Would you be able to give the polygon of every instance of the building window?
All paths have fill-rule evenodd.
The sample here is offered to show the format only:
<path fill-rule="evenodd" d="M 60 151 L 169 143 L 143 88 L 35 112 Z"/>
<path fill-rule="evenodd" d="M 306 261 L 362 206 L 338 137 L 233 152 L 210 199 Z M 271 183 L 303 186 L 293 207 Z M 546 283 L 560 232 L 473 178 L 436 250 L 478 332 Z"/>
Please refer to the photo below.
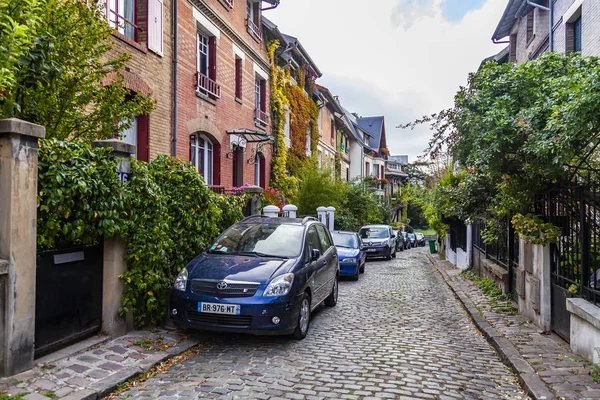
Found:
<path fill-rule="evenodd" d="M 517 35 L 515 34 L 511 34 L 509 38 L 509 62 L 516 62 L 517 60 Z"/>
<path fill-rule="evenodd" d="M 213 143 L 205 135 L 199 134 L 194 134 L 190 136 L 191 150 L 191 161 L 194 166 L 204 178 L 206 185 L 213 185 Z"/>
<path fill-rule="evenodd" d="M 263 155 L 259 153 L 256 157 L 255 170 L 255 185 L 264 188 L 266 187 L 266 164 L 265 159 Z"/>
<path fill-rule="evenodd" d="M 526 47 L 530 44 L 534 37 L 534 10 L 532 10 L 526 17 Z"/>
<path fill-rule="evenodd" d="M 330 141 L 331 145 L 335 145 L 335 125 L 333 120 L 331 120 L 330 137 Z"/>
<path fill-rule="evenodd" d="M 235 61 L 235 94 L 236 98 L 241 100 L 242 98 L 242 76 L 243 68 L 242 59 L 236 56 Z"/>
<path fill-rule="evenodd" d="M 108 0 L 107 4 L 108 8 L 108 17 L 109 25 L 117 30 L 121 34 L 132 40 L 136 40 L 136 0 Z"/>
<path fill-rule="evenodd" d="M 244 154 L 244 148 L 239 146 L 234 149 L 233 153 L 232 184 L 233 187 L 241 187 L 243 184 L 243 176 Z"/>
<path fill-rule="evenodd" d="M 268 123 L 268 119 L 266 99 L 266 80 L 262 79 L 263 78 L 256 74 L 255 83 L 255 122 L 257 125 L 265 127 Z"/>
<path fill-rule="evenodd" d="M 321 168 L 322 166 L 322 160 L 323 156 L 321 151 L 318 151 L 318 157 L 317 155 L 318 161 L 318 167 Z"/>
<path fill-rule="evenodd" d="M 216 82 L 216 37 L 207 35 L 203 32 L 197 32 L 197 85 L 196 87 L 197 93 L 215 99 L 220 97 L 221 93 L 220 87 Z"/>
<path fill-rule="evenodd" d="M 149 161 L 148 152 L 148 115 L 142 115 L 136 117 L 128 128 L 124 129 L 120 129 L 118 136 L 120 140 L 124 141 L 126 143 L 136 146 L 136 151 L 131 155 L 141 161 Z"/>
<path fill-rule="evenodd" d="M 262 41 L 262 33 L 260 19 L 260 1 L 247 0 L 247 14 L 246 18 L 247 30 L 250 35 L 257 41 Z"/>
<path fill-rule="evenodd" d="M 349 167 L 346 167 L 346 181 L 349 181 L 350 180 L 350 176 Z"/>
<path fill-rule="evenodd" d="M 573 31 L 574 47 L 574 51 L 577 52 L 581 52 L 582 50 L 582 22 L 581 15 L 578 19 L 573 22 Z"/>
<path fill-rule="evenodd" d="M 365 176 L 369 176 L 371 172 L 370 167 L 370 163 L 366 162 L 365 165 Z"/>

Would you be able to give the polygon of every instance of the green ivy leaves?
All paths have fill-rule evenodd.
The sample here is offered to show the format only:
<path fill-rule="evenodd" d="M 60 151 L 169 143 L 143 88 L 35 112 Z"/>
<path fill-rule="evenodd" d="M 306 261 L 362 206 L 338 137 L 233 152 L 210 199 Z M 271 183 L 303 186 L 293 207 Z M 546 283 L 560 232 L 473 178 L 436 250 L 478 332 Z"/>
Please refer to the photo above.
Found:
<path fill-rule="evenodd" d="M 166 156 L 160 156 L 149 164 L 132 159 L 131 180 L 123 186 L 116 174 L 117 161 L 107 153 L 110 149 L 93 149 L 87 144 L 46 140 L 40 142 L 39 161 L 38 229 L 38 248 L 53 248 L 96 244 L 103 238 L 120 237 L 127 245 L 126 259 L 129 269 L 120 276 L 125 285 L 120 314 L 133 311 L 135 326 L 160 325 L 164 322 L 168 293 L 176 275 L 186 264 L 205 249 L 220 232 L 242 218 L 242 209 L 246 200 L 244 196 L 218 195 L 206 187 L 203 179 L 191 164 Z"/>

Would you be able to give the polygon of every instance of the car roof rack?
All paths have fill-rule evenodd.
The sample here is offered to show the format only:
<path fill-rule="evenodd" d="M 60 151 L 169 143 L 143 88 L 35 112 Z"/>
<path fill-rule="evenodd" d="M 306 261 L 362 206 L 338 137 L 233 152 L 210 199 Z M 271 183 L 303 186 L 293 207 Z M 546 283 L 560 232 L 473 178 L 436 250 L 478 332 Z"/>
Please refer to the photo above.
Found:
<path fill-rule="evenodd" d="M 310 221 L 320 221 L 316 218 L 311 216 L 307 216 L 303 218 L 302 223 L 303 225 Z"/>

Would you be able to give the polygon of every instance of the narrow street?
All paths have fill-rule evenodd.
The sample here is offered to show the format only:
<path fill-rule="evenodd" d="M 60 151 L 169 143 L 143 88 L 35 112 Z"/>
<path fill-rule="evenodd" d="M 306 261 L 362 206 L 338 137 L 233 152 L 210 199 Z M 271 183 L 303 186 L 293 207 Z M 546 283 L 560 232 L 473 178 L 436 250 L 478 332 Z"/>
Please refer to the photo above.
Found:
<path fill-rule="evenodd" d="M 436 399 L 467 398 L 522 399 L 526 398 L 513 375 L 474 327 L 451 293 L 425 257 L 425 247 L 398 253 L 398 257 L 391 261 L 372 261 L 367 263 L 365 273 L 358 282 L 345 280 L 341 282 L 338 306 L 331 308 L 322 308 L 315 313 L 308 337 L 300 342 L 284 337 L 260 337 L 218 334 L 208 335 L 200 353 L 190 360 L 148 380 L 142 385 L 121 394 L 118 398 L 194 399 L 199 398 L 301 399 L 334 398 L 425 398 Z"/>

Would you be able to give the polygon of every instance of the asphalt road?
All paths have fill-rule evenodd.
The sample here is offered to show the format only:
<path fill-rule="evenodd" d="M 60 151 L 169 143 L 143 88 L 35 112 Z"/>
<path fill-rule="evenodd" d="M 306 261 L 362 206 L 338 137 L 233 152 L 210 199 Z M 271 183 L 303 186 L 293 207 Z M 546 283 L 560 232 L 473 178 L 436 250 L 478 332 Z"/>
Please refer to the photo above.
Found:
<path fill-rule="evenodd" d="M 309 333 L 306 339 L 299 342 L 286 337 L 262 337 L 228 334 L 210 334 L 203 336 L 204 346 L 195 357 L 164 372 L 121 394 L 118 398 L 179 399 L 215 398 L 230 399 L 322 399 L 326 398 L 357 399 L 379 398 L 472 399 L 526 399 L 509 369 L 503 365 L 498 356 L 472 324 L 465 313 L 424 255 L 425 247 L 399 252 L 397 258 L 390 261 L 368 261 L 365 272 L 357 282 L 343 280 L 340 284 L 339 302 L 335 308 L 322 307 L 314 313 Z"/>

